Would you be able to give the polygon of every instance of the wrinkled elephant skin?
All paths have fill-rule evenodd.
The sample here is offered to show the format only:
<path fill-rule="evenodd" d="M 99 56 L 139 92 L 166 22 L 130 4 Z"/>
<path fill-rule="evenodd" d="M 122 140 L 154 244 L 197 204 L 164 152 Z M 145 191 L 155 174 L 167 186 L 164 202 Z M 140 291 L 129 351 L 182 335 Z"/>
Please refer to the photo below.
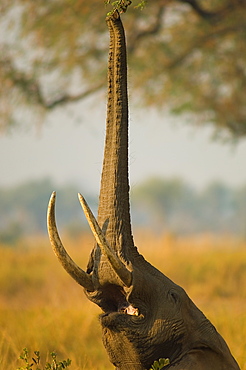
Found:
<path fill-rule="evenodd" d="M 101 307 L 102 311 L 100 318 L 103 342 L 112 363 L 118 370 L 138 370 L 149 369 L 155 360 L 162 358 L 168 358 L 170 362 L 164 369 L 181 370 L 238 370 L 239 367 L 230 352 L 226 343 L 210 322 L 191 300 L 183 289 L 146 261 L 139 253 L 134 244 L 131 228 L 129 197 L 128 158 L 128 113 L 126 48 L 124 30 L 119 14 L 117 10 L 106 19 L 110 35 L 110 42 L 108 68 L 108 96 L 105 149 L 99 201 L 98 216 L 96 220 L 83 197 L 79 194 L 79 199 L 96 240 L 96 244 L 92 251 L 86 273 L 70 257 L 63 246 L 57 231 L 55 219 L 55 193 L 52 194 L 48 209 L 48 229 L 52 246 L 63 267 L 83 287 L 89 300 Z"/>

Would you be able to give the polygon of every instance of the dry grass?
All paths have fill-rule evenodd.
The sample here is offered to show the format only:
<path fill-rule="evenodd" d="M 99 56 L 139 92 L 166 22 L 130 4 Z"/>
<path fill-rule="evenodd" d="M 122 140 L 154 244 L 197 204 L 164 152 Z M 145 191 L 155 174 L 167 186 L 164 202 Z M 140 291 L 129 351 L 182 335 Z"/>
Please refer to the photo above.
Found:
<path fill-rule="evenodd" d="M 50 248 L 47 239 L 35 238 L 19 245 L 17 249 L 1 248 L 0 291 L 0 368 L 6 370 L 14 370 L 22 364 L 17 360 L 22 349 L 26 346 L 30 351 L 39 350 L 45 357 L 52 351 L 56 351 L 60 359 L 70 358 L 72 361 L 71 370 L 84 369 L 106 370 L 113 369 L 109 362 L 101 341 L 100 327 L 97 318 L 100 310 L 86 299 L 81 288 L 63 271 Z M 140 251 L 148 260 L 176 282 L 184 287 L 191 297 L 199 307 L 214 324 L 226 340 L 239 363 L 242 370 L 246 370 L 246 245 L 241 242 L 232 240 L 228 237 L 217 239 L 207 236 L 196 238 L 178 239 L 171 235 L 164 237 L 157 237 L 145 232 L 136 232 L 136 244 L 140 246 Z M 75 241 L 66 239 L 64 243 L 77 263 L 85 267 L 87 262 L 90 249 L 93 244 L 91 237 L 84 236 Z"/>

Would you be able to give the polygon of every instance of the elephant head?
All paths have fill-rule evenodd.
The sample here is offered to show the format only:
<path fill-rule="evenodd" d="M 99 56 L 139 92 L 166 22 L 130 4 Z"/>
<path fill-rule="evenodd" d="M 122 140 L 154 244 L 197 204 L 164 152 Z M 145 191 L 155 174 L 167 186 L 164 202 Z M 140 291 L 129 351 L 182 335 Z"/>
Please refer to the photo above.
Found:
<path fill-rule="evenodd" d="M 110 42 L 108 68 L 108 95 L 105 148 L 99 201 L 98 216 L 96 220 L 83 197 L 79 194 L 79 199 L 96 240 L 87 267 L 87 271 L 83 271 L 70 257 L 63 246 L 57 230 L 55 219 L 55 192 L 51 197 L 48 209 L 48 229 L 51 243 L 58 258 L 65 269 L 83 288 L 89 300 L 101 307 L 102 311 L 100 318 L 103 342 L 112 363 L 118 370 L 138 370 L 149 369 L 155 360 L 168 357 L 170 363 L 166 368 L 174 369 L 215 370 L 234 370 L 239 369 L 226 344 L 214 327 L 190 299 L 184 290 L 145 260 L 135 247 L 131 229 L 129 198 L 128 157 L 128 113 L 126 48 L 124 30 L 119 14 L 116 10 L 106 19 L 110 34 Z"/>

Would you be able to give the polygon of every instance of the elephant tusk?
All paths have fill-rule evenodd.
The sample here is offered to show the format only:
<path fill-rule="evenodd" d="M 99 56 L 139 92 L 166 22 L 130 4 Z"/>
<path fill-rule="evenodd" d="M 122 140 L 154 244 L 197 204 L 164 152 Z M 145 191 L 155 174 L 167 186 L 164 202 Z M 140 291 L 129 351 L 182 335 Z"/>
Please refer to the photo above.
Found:
<path fill-rule="evenodd" d="M 47 216 L 47 222 L 48 232 L 51 244 L 55 254 L 60 262 L 64 268 L 70 275 L 73 279 L 87 290 L 90 291 L 94 291 L 94 287 L 93 285 L 91 276 L 81 269 L 71 258 L 68 254 L 63 245 L 59 236 L 56 224 L 55 215 L 55 204 L 56 194 L 57 193 L 53 192 L 50 199 L 48 207 Z"/>
<path fill-rule="evenodd" d="M 79 200 L 84 212 L 89 225 L 98 245 L 103 253 L 107 258 L 110 264 L 118 276 L 125 286 L 130 287 L 132 282 L 132 274 L 120 260 L 112 249 L 109 245 L 96 219 L 93 214 L 84 198 L 81 194 L 78 194 Z"/>

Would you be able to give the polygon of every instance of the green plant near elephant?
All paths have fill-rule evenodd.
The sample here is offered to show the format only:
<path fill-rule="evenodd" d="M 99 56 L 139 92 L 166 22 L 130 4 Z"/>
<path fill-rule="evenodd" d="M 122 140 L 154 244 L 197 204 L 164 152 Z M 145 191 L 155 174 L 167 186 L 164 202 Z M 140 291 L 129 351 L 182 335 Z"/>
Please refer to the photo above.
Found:
<path fill-rule="evenodd" d="M 161 358 L 157 361 L 154 361 L 154 362 L 150 370 L 160 370 L 164 368 L 166 366 L 170 364 L 170 360 L 167 358 Z"/>
<path fill-rule="evenodd" d="M 27 348 L 24 348 L 19 358 L 23 361 L 24 361 L 24 366 L 18 368 L 17 370 L 61 370 L 65 369 L 69 367 L 71 363 L 70 359 L 59 361 L 57 359 L 57 355 L 55 352 L 51 352 L 50 357 L 51 355 L 51 362 L 47 362 L 44 366 L 40 367 L 41 365 L 40 363 L 41 359 L 40 352 L 38 351 L 34 351 L 34 356 L 30 356 L 32 357 L 30 358 Z"/>
<path fill-rule="evenodd" d="M 112 9 L 109 13 L 108 11 L 108 16 L 113 14 L 114 11 L 117 10 L 121 13 L 124 12 L 126 12 L 128 7 L 129 6 L 133 3 L 132 2 L 131 0 L 114 0 L 116 1 L 108 0 L 104 0 L 104 1 L 106 5 L 111 5 L 112 7 Z M 135 8 L 143 9 L 146 6 L 147 0 L 141 0 L 134 5 L 134 9 Z"/>

